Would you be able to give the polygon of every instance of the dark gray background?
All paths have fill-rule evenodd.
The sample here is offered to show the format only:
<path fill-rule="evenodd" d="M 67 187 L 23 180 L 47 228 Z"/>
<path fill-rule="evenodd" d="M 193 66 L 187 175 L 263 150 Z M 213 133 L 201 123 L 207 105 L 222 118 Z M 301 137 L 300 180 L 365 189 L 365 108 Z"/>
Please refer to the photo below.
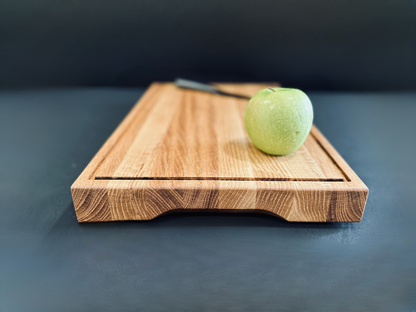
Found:
<path fill-rule="evenodd" d="M 143 89 L 124 89 L 95 88 L 4 92 L 0 92 L 0 312 L 144 311 L 274 311 L 344 311 L 411 312 L 416 310 L 416 205 L 415 176 L 416 93 L 308 93 L 314 106 L 316 124 L 369 188 L 370 192 L 362 223 L 290 223 L 272 216 L 257 214 L 211 214 L 189 213 L 167 215 L 148 222 L 122 222 L 87 224 L 77 224 L 70 191 L 70 186 L 142 93 Z"/>
<path fill-rule="evenodd" d="M 310 90 L 416 90 L 416 0 L 352 0 L 346 1 L 316 0 L 272 1 L 252 0 L 248 1 L 224 0 L 193 1 L 189 0 L 74 0 L 67 1 L 45 0 L 1 0 L 0 5 L 0 89 L 47 86 L 146 86 L 153 80 L 172 80 L 178 76 L 205 81 L 278 81 L 287 86 Z"/>

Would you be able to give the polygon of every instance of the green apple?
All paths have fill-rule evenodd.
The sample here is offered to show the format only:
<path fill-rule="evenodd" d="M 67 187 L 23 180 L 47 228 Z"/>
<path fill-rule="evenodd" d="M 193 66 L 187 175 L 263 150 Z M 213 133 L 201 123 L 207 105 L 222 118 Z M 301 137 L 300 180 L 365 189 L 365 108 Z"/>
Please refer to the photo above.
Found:
<path fill-rule="evenodd" d="M 246 108 L 244 118 L 245 126 L 249 136 L 256 147 L 267 154 L 276 155 L 285 155 L 296 151 L 305 141 L 311 129 L 313 120 L 313 108 L 311 102 L 306 94 L 298 89 L 284 88 L 267 88 L 256 93 L 250 100 Z"/>

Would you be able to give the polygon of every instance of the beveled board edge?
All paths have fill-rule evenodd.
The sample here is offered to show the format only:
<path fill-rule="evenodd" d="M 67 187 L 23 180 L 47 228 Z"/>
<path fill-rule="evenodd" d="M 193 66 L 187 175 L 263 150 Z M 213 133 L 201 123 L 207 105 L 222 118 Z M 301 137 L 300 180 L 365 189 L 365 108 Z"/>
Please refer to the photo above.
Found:
<path fill-rule="evenodd" d="M 140 102 L 145 101 L 156 93 L 162 83 L 155 82 L 149 88 L 116 129 L 73 184 L 71 190 L 78 222 L 94 222 L 128 220 L 149 220 L 173 210 L 197 210 L 235 212 L 257 211 L 271 213 L 293 222 L 359 222 L 363 214 L 368 195 L 368 189 L 355 173 L 314 125 L 311 130 L 312 135 L 326 152 L 346 178 L 345 182 L 274 181 L 198 181 L 198 190 L 194 186 L 196 181 L 192 181 L 192 188 L 186 180 L 165 181 L 155 180 L 142 181 L 138 180 L 125 180 L 119 181 L 90 179 L 101 163 L 129 127 L 140 107 Z"/>

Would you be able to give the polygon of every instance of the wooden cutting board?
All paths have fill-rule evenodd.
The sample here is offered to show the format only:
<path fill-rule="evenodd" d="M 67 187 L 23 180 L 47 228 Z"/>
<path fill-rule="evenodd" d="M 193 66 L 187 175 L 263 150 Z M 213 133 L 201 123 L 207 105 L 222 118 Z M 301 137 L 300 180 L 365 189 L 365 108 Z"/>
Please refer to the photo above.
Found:
<path fill-rule="evenodd" d="M 270 156 L 259 151 L 251 142 L 245 130 L 243 118 L 247 100 L 190 90 L 179 89 L 173 83 L 153 83 L 147 91 L 95 156 L 71 188 L 76 213 L 79 222 L 130 220 L 148 220 L 170 211 L 188 211 L 193 210 L 239 212 L 267 212 L 291 221 L 306 222 L 359 222 L 362 216 L 369 190 L 314 125 L 304 145 L 294 153 L 284 156 Z M 216 84 L 222 90 L 251 96 L 271 84 Z"/>

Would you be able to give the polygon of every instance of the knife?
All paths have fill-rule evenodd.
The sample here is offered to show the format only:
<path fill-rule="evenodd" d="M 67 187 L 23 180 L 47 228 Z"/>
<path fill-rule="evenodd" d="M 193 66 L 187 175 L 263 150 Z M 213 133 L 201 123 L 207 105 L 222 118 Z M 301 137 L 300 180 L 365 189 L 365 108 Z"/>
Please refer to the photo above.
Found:
<path fill-rule="evenodd" d="M 175 81 L 176 86 L 182 88 L 196 90 L 220 95 L 236 97 L 237 98 L 247 99 L 251 99 L 252 98 L 244 95 L 243 95 L 225 92 L 219 89 L 212 85 L 198 82 L 179 78 L 178 77 Z"/>

